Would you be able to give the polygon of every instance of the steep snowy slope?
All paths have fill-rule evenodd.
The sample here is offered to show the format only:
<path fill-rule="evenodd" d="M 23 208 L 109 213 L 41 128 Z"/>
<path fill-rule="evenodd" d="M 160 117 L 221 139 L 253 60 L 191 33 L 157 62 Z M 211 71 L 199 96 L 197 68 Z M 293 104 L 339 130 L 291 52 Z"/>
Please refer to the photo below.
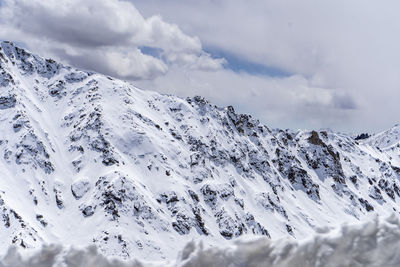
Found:
<path fill-rule="evenodd" d="M 382 149 L 388 149 L 396 146 L 400 148 L 400 125 L 398 124 L 386 131 L 376 134 L 372 136 L 367 140 L 370 145 L 378 147 Z"/>
<path fill-rule="evenodd" d="M 0 213 L 0 240 L 0 252 L 4 253 L 11 243 L 28 248 L 54 242 L 78 246 L 94 244 L 105 254 L 129 258 L 161 259 L 175 257 L 177 250 L 193 238 L 202 239 L 209 245 L 218 244 L 245 234 L 264 236 L 274 239 L 284 236 L 301 239 L 321 228 L 347 221 L 356 221 L 375 213 L 385 215 L 397 211 L 400 200 L 400 150 L 388 152 L 380 144 L 354 141 L 352 137 L 328 131 L 291 131 L 271 130 L 248 115 L 237 114 L 233 107 L 219 108 L 200 97 L 185 99 L 138 89 L 128 83 L 94 73 L 81 71 L 32 54 L 8 42 L 2 42 L 0 53 Z"/>

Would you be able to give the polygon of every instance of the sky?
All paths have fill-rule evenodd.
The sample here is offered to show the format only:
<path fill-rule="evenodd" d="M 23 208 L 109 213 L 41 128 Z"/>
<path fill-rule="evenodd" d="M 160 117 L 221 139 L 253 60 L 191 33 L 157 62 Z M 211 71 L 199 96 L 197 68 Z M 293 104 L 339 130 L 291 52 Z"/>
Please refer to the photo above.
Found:
<path fill-rule="evenodd" d="M 202 95 L 218 106 L 233 105 L 238 112 L 250 114 L 271 128 L 310 129 L 328 128 L 349 133 L 378 132 L 391 127 L 400 121 L 400 34 L 400 2 L 393 0 L 382 1 L 348 0 L 325 1 L 309 0 L 132 0 L 0 0 L 0 39 L 13 41 L 40 55 L 53 58 L 74 66 L 102 73 L 129 81 L 140 88 L 186 97 Z"/>

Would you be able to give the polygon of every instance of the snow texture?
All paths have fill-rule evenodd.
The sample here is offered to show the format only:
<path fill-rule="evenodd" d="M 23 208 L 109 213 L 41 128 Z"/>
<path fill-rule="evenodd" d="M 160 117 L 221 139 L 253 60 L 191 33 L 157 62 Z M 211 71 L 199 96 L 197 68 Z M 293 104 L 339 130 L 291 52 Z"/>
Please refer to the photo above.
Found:
<path fill-rule="evenodd" d="M 213 267 L 228 266 L 232 267 L 247 266 L 271 266 L 282 267 L 313 266 L 317 267 L 330 266 L 334 267 L 339 266 L 400 266 L 400 224 L 396 214 L 386 219 L 375 218 L 369 222 L 352 225 L 344 225 L 336 229 L 321 229 L 319 233 L 306 240 L 299 242 L 288 239 L 283 239 L 272 241 L 267 238 L 239 238 L 228 246 L 205 248 L 202 243 L 190 242 L 182 250 L 176 260 L 166 261 L 141 262 L 137 260 L 125 261 L 105 257 L 99 253 L 94 245 L 84 249 L 65 248 L 56 245 L 46 246 L 39 250 L 33 251 L 22 256 L 15 247 L 10 249 L 1 262 L 0 267 L 9 267 L 13 266 L 28 267 L 56 266 L 61 267 L 69 266 L 80 267 L 107 267 L 142 266 L 165 267 L 183 266 L 200 267 L 204 266 Z"/>
<path fill-rule="evenodd" d="M 49 243 L 80 247 L 93 244 L 102 254 L 128 260 L 136 258 L 153 261 L 175 259 L 178 251 L 193 239 L 204 241 L 204 248 L 227 245 L 240 236 L 266 237 L 275 240 L 285 237 L 295 240 L 302 240 L 322 228 L 336 226 L 345 222 L 354 223 L 376 214 L 387 216 L 393 212 L 398 214 L 400 202 L 400 141 L 399 126 L 359 141 L 351 136 L 331 131 L 298 131 L 271 129 L 249 115 L 236 113 L 233 107 L 218 108 L 199 96 L 185 99 L 138 89 L 129 83 L 95 73 L 76 69 L 33 54 L 8 42 L 0 42 L 0 241 L 0 255 L 4 255 L 11 244 L 30 250 Z"/>

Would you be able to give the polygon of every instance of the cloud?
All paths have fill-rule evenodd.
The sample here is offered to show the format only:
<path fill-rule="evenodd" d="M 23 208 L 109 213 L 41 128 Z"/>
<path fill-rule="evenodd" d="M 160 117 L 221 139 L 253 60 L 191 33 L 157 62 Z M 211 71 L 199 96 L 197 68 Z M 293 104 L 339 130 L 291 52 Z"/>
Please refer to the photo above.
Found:
<path fill-rule="evenodd" d="M 400 51 L 400 37 L 397 33 L 400 28 L 400 19 L 397 11 L 400 7 L 400 2 L 394 0 L 382 1 L 343 0 L 324 2 L 313 0 L 298 1 L 294 0 L 256 0 L 252 1 L 208 0 L 201 1 L 189 0 L 185 1 L 171 0 L 167 4 L 161 0 L 135 0 L 135 4 L 144 14 L 159 13 L 167 19 L 182 26 L 187 33 L 198 35 L 205 47 L 212 47 L 246 61 L 280 70 L 292 74 L 301 76 L 308 80 L 311 87 L 330 89 L 331 100 L 326 102 L 326 112 L 322 112 L 317 125 L 325 126 L 325 115 L 336 116 L 336 121 L 342 120 L 337 127 L 342 130 L 357 131 L 386 129 L 399 121 L 400 106 L 396 102 L 400 97 Z M 304 108 L 312 106 L 317 95 L 302 103 Z M 281 109 L 275 112 L 288 112 L 283 101 Z M 280 92 L 271 92 L 268 98 L 275 98 Z M 336 108 L 336 112 L 329 113 L 332 103 Z M 350 118 L 343 118 L 342 113 L 348 114 L 352 110 Z M 255 114 L 263 116 L 262 110 Z M 300 119 L 308 122 L 307 116 Z M 287 124 L 291 127 L 295 124 Z"/>
<path fill-rule="evenodd" d="M 321 87 L 315 86 L 305 77 L 301 75 L 294 75 L 286 77 L 272 77 L 255 75 L 244 73 L 239 73 L 226 69 L 222 69 L 212 72 L 185 70 L 176 67 L 170 69 L 168 73 L 153 80 L 135 82 L 140 88 L 155 88 L 159 91 L 166 93 L 173 92 L 182 97 L 199 95 L 199 93 L 213 102 L 222 106 L 233 105 L 238 112 L 251 114 L 270 127 L 290 128 L 307 128 L 312 129 L 325 127 L 330 128 L 340 128 L 343 120 L 354 121 L 354 116 L 357 112 L 357 101 L 343 92 Z"/>
<path fill-rule="evenodd" d="M 37 52 L 60 58 L 76 65 L 119 77 L 133 80 L 144 79 L 152 79 L 166 73 L 170 64 L 183 64 L 194 69 L 216 69 L 221 68 L 224 61 L 220 59 L 213 59 L 202 50 L 202 46 L 198 37 L 184 34 L 177 25 L 165 22 L 161 17 L 156 15 L 144 18 L 131 2 L 117 0 L 50 0 L 46 1 L 32 0 L 5 0 L 0 10 L 1 20 L 1 38 L 6 39 L 11 36 L 14 41 L 20 41 L 26 43 Z M 147 46 L 160 49 L 162 57 L 158 58 L 151 55 L 143 54 L 138 47 Z"/>

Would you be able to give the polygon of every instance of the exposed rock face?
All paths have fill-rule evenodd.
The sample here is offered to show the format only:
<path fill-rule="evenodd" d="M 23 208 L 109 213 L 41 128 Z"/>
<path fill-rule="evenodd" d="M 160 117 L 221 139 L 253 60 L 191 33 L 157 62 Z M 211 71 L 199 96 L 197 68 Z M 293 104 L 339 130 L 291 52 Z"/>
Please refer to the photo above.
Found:
<path fill-rule="evenodd" d="M 350 136 L 328 131 L 293 131 L 271 130 L 249 115 L 236 114 L 234 107 L 218 108 L 201 97 L 183 99 L 138 89 L 128 83 L 93 73 L 81 71 L 32 54 L 4 41 L 0 50 L 0 165 L 0 217 L 2 224 L 0 234 L 3 252 L 11 242 L 26 248 L 38 246 L 45 242 L 60 242 L 76 245 L 95 243 L 103 253 L 127 258 L 139 256 L 154 259 L 174 255 L 178 247 L 193 238 L 204 238 L 209 243 L 224 242 L 244 234 L 261 235 L 273 238 L 284 236 L 302 239 L 319 227 L 328 226 L 345 221 L 355 221 L 373 212 L 380 213 L 397 212 L 400 201 L 400 136 L 395 127 L 387 132 L 364 139 L 355 140 Z"/>

